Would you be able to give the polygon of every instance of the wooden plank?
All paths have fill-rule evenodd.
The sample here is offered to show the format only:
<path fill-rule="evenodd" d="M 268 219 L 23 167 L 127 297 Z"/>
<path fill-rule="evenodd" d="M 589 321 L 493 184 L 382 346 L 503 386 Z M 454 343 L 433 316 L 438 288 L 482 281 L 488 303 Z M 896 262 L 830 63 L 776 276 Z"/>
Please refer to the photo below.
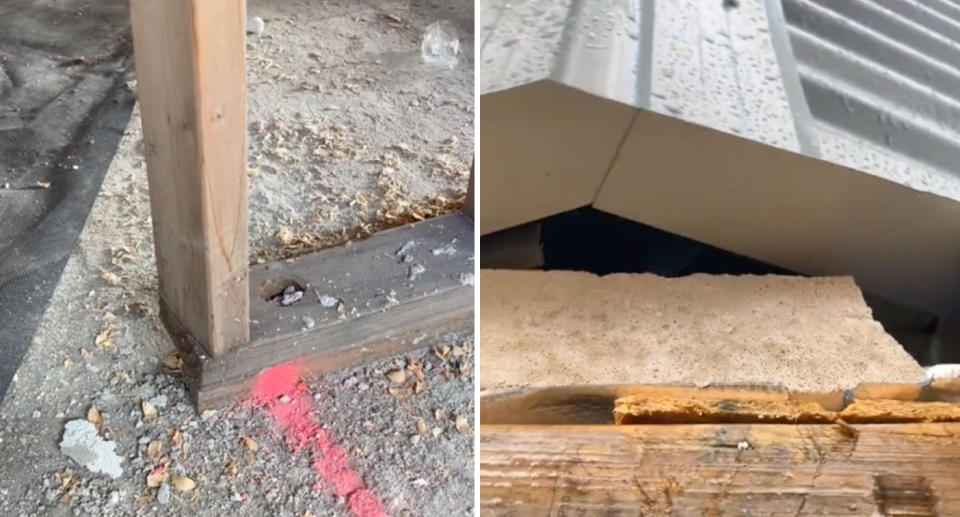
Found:
<path fill-rule="evenodd" d="M 574 424 L 613 424 L 613 411 L 617 398 L 636 396 L 652 398 L 700 398 L 770 402 L 774 403 L 790 401 L 803 402 L 815 402 L 825 409 L 833 411 L 843 409 L 845 392 L 803 393 L 789 392 L 779 387 L 758 385 L 701 387 L 669 385 L 610 385 L 606 386 L 562 386 L 546 388 L 534 388 L 480 396 L 480 419 L 483 424 L 528 424 L 551 425 Z"/>
<path fill-rule="evenodd" d="M 698 425 L 580 426 L 480 426 L 478 444 L 480 516 L 600 515 L 611 516 L 720 516 L 891 515 L 924 517 L 960 515 L 960 428 L 960 424 L 910 424 L 858 425 L 853 432 L 836 425 L 712 424 Z"/>
<path fill-rule="evenodd" d="M 273 365 L 299 360 L 306 375 L 355 365 L 375 359 L 445 342 L 473 332 L 473 279 L 474 245 L 472 220 L 461 214 L 453 214 L 377 233 L 369 239 L 296 258 L 256 266 L 251 269 L 251 342 L 220 358 L 207 358 L 197 353 L 188 364 L 199 409 L 210 408 L 242 397 L 250 382 L 259 372 Z M 269 298 L 290 284 L 305 294 L 301 300 L 289 306 L 282 306 Z"/>
<path fill-rule="evenodd" d="M 248 275 L 245 80 L 245 0 L 131 0 L 130 8 L 158 270 L 161 316 L 174 335 L 188 335 L 214 357 L 248 341 Z"/>
<path fill-rule="evenodd" d="M 656 399 L 675 399 L 692 398 L 737 401 L 816 403 L 827 411 L 841 411 L 853 400 L 891 400 L 960 403 L 960 379 L 943 379 L 927 384 L 866 383 L 848 391 L 822 392 L 790 392 L 777 386 L 751 385 L 712 386 L 706 387 L 663 385 L 562 386 L 542 388 L 532 388 L 500 393 L 482 394 L 479 402 L 481 423 L 491 425 L 518 425 L 613 424 L 613 411 L 617 399 L 634 396 Z"/>

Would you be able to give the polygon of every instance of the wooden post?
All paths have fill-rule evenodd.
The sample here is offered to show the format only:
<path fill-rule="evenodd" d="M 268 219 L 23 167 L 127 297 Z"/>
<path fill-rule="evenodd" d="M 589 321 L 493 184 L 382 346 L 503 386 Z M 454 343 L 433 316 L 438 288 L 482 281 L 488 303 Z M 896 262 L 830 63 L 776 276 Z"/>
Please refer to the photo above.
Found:
<path fill-rule="evenodd" d="M 199 344 L 211 356 L 219 356 L 249 340 L 248 260 L 246 191 L 245 0 L 130 0 L 131 16 L 159 279 L 161 316 L 177 342 Z"/>
<path fill-rule="evenodd" d="M 470 219 L 475 221 L 475 162 L 471 165 L 471 172 L 470 174 L 468 188 L 464 205 L 463 211 Z"/>

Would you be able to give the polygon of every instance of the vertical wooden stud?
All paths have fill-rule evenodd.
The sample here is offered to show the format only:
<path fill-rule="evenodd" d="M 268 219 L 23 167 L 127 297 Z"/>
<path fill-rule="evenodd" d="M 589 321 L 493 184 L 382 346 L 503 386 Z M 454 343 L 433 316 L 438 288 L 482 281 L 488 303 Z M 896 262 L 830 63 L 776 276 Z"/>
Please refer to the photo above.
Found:
<path fill-rule="evenodd" d="M 178 337 L 190 336 L 212 356 L 220 356 L 249 339 L 249 298 L 248 280 L 245 61 L 245 0 L 130 0 L 139 97 L 143 126 L 160 293 L 161 316 Z"/>

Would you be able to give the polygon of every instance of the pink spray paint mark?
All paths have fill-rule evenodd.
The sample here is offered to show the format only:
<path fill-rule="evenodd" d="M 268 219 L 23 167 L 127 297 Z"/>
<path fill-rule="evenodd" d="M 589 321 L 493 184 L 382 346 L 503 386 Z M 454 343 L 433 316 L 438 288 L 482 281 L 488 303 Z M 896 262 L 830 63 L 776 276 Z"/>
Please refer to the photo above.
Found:
<path fill-rule="evenodd" d="M 359 475 L 350 467 L 346 453 L 340 446 L 336 445 L 314 416 L 313 398 L 301 379 L 301 369 L 299 363 L 285 363 L 266 370 L 255 379 L 250 403 L 265 409 L 282 429 L 288 446 L 295 453 L 307 452 L 311 455 L 313 468 L 319 480 L 314 486 L 314 490 L 322 490 L 325 484 L 331 488 L 334 495 L 344 498 L 353 517 L 386 517 L 385 507 L 375 493 L 365 487 Z M 280 401 L 285 396 L 290 400 Z"/>

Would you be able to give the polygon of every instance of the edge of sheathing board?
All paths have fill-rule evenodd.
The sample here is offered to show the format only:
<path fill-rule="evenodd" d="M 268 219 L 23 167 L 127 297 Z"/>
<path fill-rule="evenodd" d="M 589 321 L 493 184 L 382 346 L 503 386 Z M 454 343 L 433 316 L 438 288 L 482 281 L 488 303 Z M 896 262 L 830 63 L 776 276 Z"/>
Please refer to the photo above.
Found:
<path fill-rule="evenodd" d="M 756 259 L 812 275 L 854 274 L 859 285 L 866 291 L 941 315 L 954 315 L 960 305 L 960 239 L 955 237 L 960 226 L 960 202 L 921 192 L 881 178 L 654 113 L 639 113 L 593 206 L 602 210 Z"/>
<path fill-rule="evenodd" d="M 852 389 L 818 392 L 788 391 L 777 385 L 719 385 L 706 387 L 660 384 L 641 384 L 562 386 L 527 388 L 503 392 L 481 394 L 478 402 L 481 425 L 601 425 L 613 423 L 613 410 L 617 400 L 625 397 L 638 396 L 652 399 L 678 397 L 740 401 L 815 403 L 827 411 L 840 411 L 854 400 L 889 400 L 913 402 L 937 402 L 960 403 L 960 378 L 950 378 L 919 384 L 877 383 L 863 383 Z"/>
<path fill-rule="evenodd" d="M 614 158 L 617 149 L 635 113 L 631 107 L 547 81 L 541 81 L 501 92 L 495 96 L 481 98 L 480 129 L 482 174 L 478 174 L 482 208 L 479 212 L 479 227 L 482 235 L 591 203 Z"/>

